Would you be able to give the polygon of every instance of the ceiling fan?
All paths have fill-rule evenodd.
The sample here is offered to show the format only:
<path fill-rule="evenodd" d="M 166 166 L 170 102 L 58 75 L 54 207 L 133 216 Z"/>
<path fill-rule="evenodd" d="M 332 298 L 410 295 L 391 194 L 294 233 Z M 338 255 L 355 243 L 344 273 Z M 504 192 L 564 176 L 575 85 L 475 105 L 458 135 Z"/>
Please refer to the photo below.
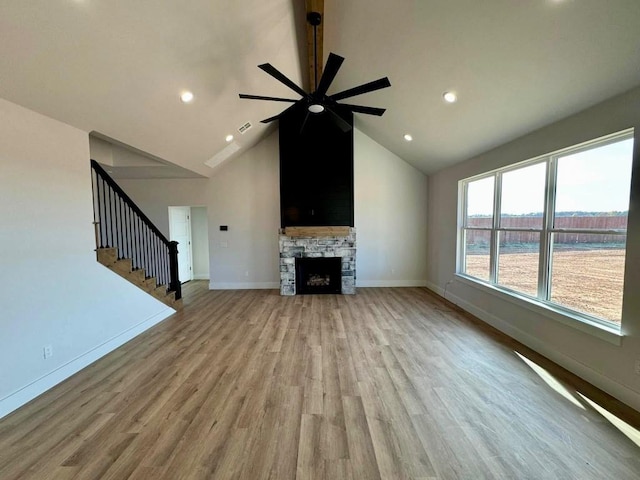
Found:
<path fill-rule="evenodd" d="M 311 94 L 306 92 L 269 63 L 258 65 L 258 67 L 300 95 L 300 99 L 294 99 L 245 94 L 239 94 L 240 99 L 264 100 L 293 103 L 294 104 L 279 114 L 261 121 L 263 123 L 268 123 L 278 119 L 287 112 L 300 104 L 305 107 L 306 113 L 301 128 L 302 132 L 310 115 L 328 114 L 331 120 L 342 130 L 346 132 L 353 127 L 336 112 L 337 108 L 348 110 L 352 112 L 380 116 L 386 111 L 382 108 L 372 107 L 342 103 L 338 103 L 338 101 L 391 86 L 388 78 L 384 77 L 343 91 L 332 95 L 327 95 L 327 91 L 335 78 L 344 60 L 341 56 L 330 52 L 325 68 L 319 81 L 317 73 L 319 69 L 317 53 L 317 41 L 316 30 L 321 21 L 321 14 L 317 12 L 310 12 L 307 16 L 307 20 L 314 28 L 314 59 L 315 67 L 314 90 Z"/>

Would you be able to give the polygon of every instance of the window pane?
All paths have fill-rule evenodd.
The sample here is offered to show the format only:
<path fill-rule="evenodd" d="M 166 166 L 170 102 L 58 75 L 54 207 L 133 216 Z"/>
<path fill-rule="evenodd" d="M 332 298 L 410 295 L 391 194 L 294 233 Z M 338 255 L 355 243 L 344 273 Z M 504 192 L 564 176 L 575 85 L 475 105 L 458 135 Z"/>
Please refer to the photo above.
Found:
<path fill-rule="evenodd" d="M 491 234 L 491 230 L 465 230 L 465 273 L 486 281 L 490 281 L 490 254 Z"/>
<path fill-rule="evenodd" d="M 543 225 L 543 214 L 545 198 L 546 163 L 540 163 L 508 172 L 502 174 L 501 228 L 532 228 L 541 229 Z"/>
<path fill-rule="evenodd" d="M 483 179 L 470 182 L 467 185 L 467 197 L 465 226 L 472 227 L 484 227 L 491 228 L 493 224 L 494 188 L 494 184 L 495 178 L 493 176 Z"/>
<path fill-rule="evenodd" d="M 499 232 L 498 279 L 498 284 L 528 295 L 537 297 L 540 238 L 540 232 Z"/>
<path fill-rule="evenodd" d="M 626 235 L 586 234 L 575 235 L 567 234 L 554 234 L 552 261 L 551 292 L 551 301 L 569 308 L 620 324 L 622 307 Z"/>
<path fill-rule="evenodd" d="M 588 229 L 626 229 L 631 177 L 633 139 L 625 140 L 558 158 L 557 190 L 554 227 L 559 228 Z"/>

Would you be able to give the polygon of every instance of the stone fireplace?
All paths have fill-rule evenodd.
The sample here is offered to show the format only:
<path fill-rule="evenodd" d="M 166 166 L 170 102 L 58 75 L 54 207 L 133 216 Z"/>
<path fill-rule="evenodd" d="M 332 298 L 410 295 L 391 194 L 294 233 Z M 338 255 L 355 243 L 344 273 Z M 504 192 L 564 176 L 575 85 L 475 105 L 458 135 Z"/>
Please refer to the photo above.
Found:
<path fill-rule="evenodd" d="M 340 276 L 339 291 L 315 291 L 314 293 L 332 293 L 355 294 L 356 262 L 356 235 L 355 228 L 349 227 L 288 227 L 280 230 L 279 244 L 280 258 L 280 295 L 296 295 L 299 284 L 296 271 L 300 272 L 300 265 L 296 270 L 296 259 L 315 258 L 340 258 Z M 331 289 L 327 282 L 328 274 L 324 267 L 316 267 L 316 271 L 310 280 L 311 286 L 326 286 L 327 290 Z"/>

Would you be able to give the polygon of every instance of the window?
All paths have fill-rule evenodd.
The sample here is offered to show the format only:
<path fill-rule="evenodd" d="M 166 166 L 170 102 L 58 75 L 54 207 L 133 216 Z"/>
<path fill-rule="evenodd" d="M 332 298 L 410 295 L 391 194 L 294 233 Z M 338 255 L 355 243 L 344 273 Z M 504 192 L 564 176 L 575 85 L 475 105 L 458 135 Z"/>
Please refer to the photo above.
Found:
<path fill-rule="evenodd" d="M 459 182 L 461 211 L 458 273 L 492 285 L 502 291 L 525 299 L 529 298 L 572 316 L 619 327 L 621 319 L 627 221 L 631 179 L 633 144 L 633 131 L 629 130 Z"/>

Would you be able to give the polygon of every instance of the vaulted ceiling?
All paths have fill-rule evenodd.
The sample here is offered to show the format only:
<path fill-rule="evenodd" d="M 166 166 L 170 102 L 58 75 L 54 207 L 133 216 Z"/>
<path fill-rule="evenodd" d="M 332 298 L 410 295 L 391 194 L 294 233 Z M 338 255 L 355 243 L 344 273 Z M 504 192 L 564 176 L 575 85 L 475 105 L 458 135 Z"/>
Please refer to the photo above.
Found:
<path fill-rule="evenodd" d="M 259 121 L 280 112 L 287 104 L 238 99 L 238 92 L 290 97 L 295 94 L 256 67 L 267 61 L 308 90 L 309 84 L 306 44 L 304 0 L 205 0 L 178 2 L 171 0 L 0 0 L 0 97 L 159 158 L 206 176 L 215 171 L 204 163 L 229 147 L 224 137 L 233 133 L 241 154 L 272 130 Z M 346 58 L 329 94 L 387 75 L 393 87 L 350 99 L 350 102 L 388 108 L 383 118 L 356 115 L 356 127 L 427 174 L 454 164 L 640 84 L 640 3 L 636 0 L 397 0 L 325 0 L 324 57 L 332 51 Z M 441 95 L 449 89 L 458 93 L 458 103 L 446 105 Z M 186 89 L 196 94 L 191 104 L 182 103 L 178 96 Z M 254 126 L 243 135 L 237 129 L 248 121 Z M 415 139 L 408 144 L 402 137 L 409 132 Z"/>

